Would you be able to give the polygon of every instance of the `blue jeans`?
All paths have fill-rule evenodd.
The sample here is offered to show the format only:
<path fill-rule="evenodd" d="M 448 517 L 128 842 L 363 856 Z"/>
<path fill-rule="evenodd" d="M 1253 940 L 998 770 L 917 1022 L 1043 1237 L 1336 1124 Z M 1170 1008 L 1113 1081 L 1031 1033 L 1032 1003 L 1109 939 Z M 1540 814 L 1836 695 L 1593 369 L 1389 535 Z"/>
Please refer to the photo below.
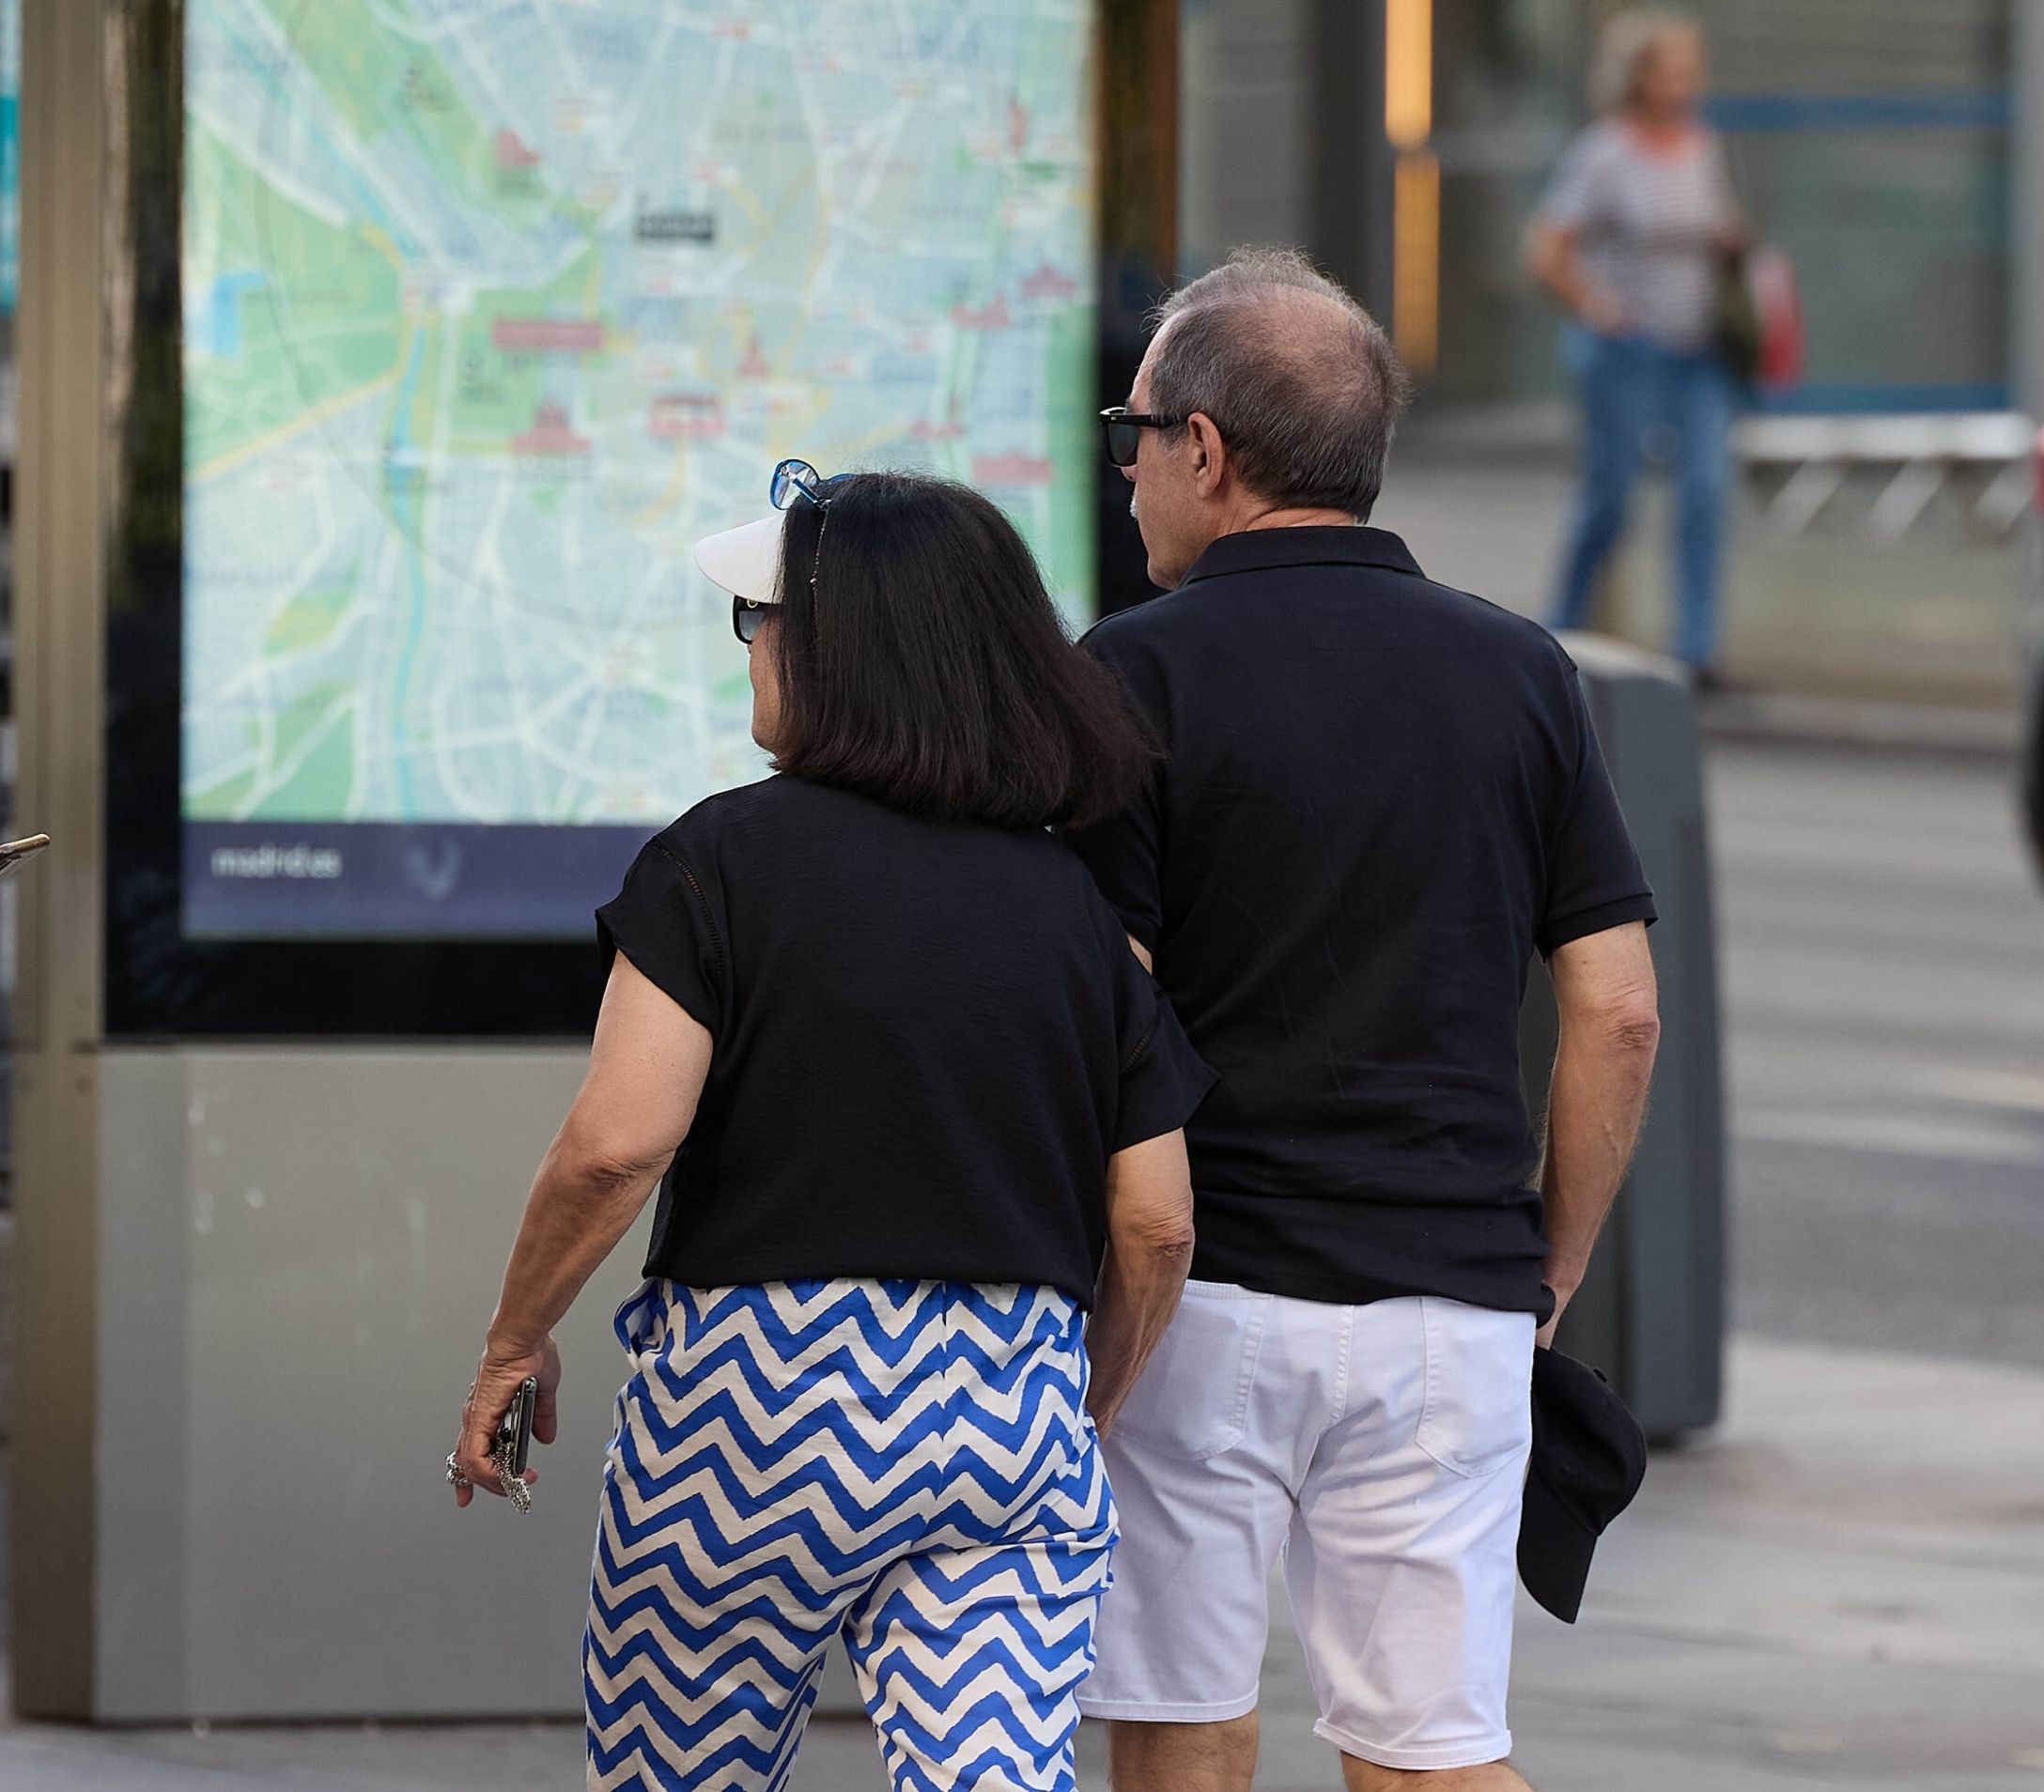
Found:
<path fill-rule="evenodd" d="M 1694 668 L 1709 667 L 1715 656 L 1717 595 L 1725 508 L 1729 486 L 1729 434 L 1734 406 L 1733 383 L 1722 362 L 1710 350 L 1677 351 L 1637 336 L 1602 337 L 1575 329 L 1565 342 L 1565 356 L 1579 379 L 1585 416 L 1583 484 L 1560 572 L 1554 621 L 1556 628 L 1580 628 L 1587 623 L 1595 579 L 1622 533 L 1647 436 L 1656 425 L 1670 428 L 1675 441 L 1677 626 L 1674 654 Z"/>

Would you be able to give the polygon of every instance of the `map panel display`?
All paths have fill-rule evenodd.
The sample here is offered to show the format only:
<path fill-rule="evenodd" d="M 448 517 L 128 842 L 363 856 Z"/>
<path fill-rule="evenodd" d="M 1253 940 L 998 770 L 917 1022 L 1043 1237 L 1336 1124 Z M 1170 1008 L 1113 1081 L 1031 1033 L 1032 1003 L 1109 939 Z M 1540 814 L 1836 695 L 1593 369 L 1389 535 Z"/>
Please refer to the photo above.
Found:
<path fill-rule="evenodd" d="M 762 513 L 772 462 L 797 453 L 824 470 L 927 466 L 985 488 L 1022 527 L 1074 621 L 1090 613 L 1093 355 L 1091 0 L 831 0 L 827 6 L 697 0 L 188 0 L 185 259 L 186 482 L 183 759 L 186 932 L 202 936 L 580 934 L 639 843 L 705 793 L 757 776 L 744 652 L 689 552 L 700 535 Z"/>

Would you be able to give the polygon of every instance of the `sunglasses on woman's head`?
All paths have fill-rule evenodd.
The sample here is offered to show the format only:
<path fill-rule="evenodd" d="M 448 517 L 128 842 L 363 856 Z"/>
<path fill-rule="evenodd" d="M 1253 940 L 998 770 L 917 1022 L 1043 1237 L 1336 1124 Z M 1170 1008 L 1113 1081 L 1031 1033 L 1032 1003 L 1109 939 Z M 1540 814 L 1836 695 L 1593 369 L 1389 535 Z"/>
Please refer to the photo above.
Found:
<path fill-rule="evenodd" d="M 827 510 L 830 501 L 826 494 L 827 483 L 811 464 L 797 457 L 789 457 L 777 463 L 770 478 L 769 496 L 774 508 L 783 511 L 789 510 L 799 497 L 821 510 Z"/>
<path fill-rule="evenodd" d="M 777 462 L 769 480 L 769 500 L 776 511 L 791 510 L 798 500 L 807 502 L 824 514 L 810 581 L 813 592 L 817 579 L 814 565 L 819 562 L 824 532 L 828 529 L 830 498 L 827 493 L 828 484 L 811 464 L 796 456 Z M 751 646 L 776 606 L 735 595 L 733 602 L 733 629 L 738 641 Z"/>
<path fill-rule="evenodd" d="M 824 539 L 828 532 L 831 499 L 826 491 L 835 479 L 826 481 L 806 460 L 791 457 L 777 463 L 771 477 L 768 497 L 776 509 L 785 511 L 791 509 L 798 498 L 820 511 L 822 518 L 813 557 L 810 582 L 813 594 L 816 587 Z M 756 621 L 751 625 L 755 635 L 760 624 Z M 741 632 L 741 641 L 751 639 Z"/>
<path fill-rule="evenodd" d="M 1107 457 L 1114 466 L 1125 469 L 1137 465 L 1142 430 L 1146 428 L 1163 429 L 1179 426 L 1185 419 L 1156 414 L 1133 412 L 1125 407 L 1111 407 L 1099 412 Z"/>

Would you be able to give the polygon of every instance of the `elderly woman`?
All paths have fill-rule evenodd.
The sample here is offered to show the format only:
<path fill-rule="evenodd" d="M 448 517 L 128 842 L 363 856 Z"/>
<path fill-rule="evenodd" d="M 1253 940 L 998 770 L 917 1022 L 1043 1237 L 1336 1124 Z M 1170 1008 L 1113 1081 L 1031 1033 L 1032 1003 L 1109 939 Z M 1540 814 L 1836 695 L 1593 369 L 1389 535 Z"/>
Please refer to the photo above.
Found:
<path fill-rule="evenodd" d="M 1716 680 L 1716 607 L 1735 382 L 1713 345 L 1720 270 L 1742 238 L 1720 142 L 1696 116 L 1706 65 L 1699 28 L 1677 15 L 1634 10 L 1613 19 L 1600 42 L 1592 96 L 1603 116 L 1567 153 L 1528 234 L 1528 269 L 1576 321 L 1565 349 L 1579 384 L 1585 422 L 1583 486 L 1559 575 L 1555 626 L 1572 629 L 1587 623 L 1595 580 L 1622 532 L 1646 436 L 1658 424 L 1672 430 L 1679 510 L 1674 553 L 1678 616 L 1674 650 L 1706 686 Z"/>
<path fill-rule="evenodd" d="M 1080 864 L 1050 832 L 1115 811 L 1148 773 L 1147 752 L 1107 675 L 1066 641 L 1026 547 L 994 506 L 965 488 L 902 474 L 837 477 L 785 461 L 773 479 L 778 515 L 702 543 L 698 564 L 733 595 L 736 630 L 750 651 L 754 731 L 779 775 L 704 801 L 647 845 L 598 922 L 611 970 L 586 1082 L 536 1177 L 450 1466 L 457 1501 L 500 1489 L 490 1436 L 524 1377 L 538 1380 L 537 1438 L 551 1440 L 560 1363 L 548 1334 L 659 1186 L 644 1283 L 616 1320 L 630 1367 L 607 1461 L 584 1653 L 590 1784 L 762 1789 L 784 1784 L 829 1643 L 843 1634 L 897 1787 L 1070 1788 L 1077 1686 L 1088 1671 L 1115 1522 L 1097 1444 L 1176 1306 L 1190 1254 L 1190 1195 L 1181 1127 L 1212 1083 Z"/>

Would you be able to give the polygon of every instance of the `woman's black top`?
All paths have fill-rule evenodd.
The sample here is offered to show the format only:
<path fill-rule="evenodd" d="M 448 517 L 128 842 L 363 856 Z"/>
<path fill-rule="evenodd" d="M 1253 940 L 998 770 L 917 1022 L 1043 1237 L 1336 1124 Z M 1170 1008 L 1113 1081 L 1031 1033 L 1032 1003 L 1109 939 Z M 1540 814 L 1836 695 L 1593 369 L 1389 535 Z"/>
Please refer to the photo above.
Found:
<path fill-rule="evenodd" d="M 607 963 L 617 950 L 713 1034 L 712 1062 L 690 1133 L 662 1183 L 645 1274 L 701 1287 L 840 1276 L 1051 1284 L 1089 1305 L 1105 1244 L 1105 1168 L 1112 1152 L 1182 1126 L 1216 1078 L 1193 1050 L 1081 863 L 1046 833 L 919 820 L 851 793 L 782 776 L 705 799 L 647 845 L 596 921 Z"/>

